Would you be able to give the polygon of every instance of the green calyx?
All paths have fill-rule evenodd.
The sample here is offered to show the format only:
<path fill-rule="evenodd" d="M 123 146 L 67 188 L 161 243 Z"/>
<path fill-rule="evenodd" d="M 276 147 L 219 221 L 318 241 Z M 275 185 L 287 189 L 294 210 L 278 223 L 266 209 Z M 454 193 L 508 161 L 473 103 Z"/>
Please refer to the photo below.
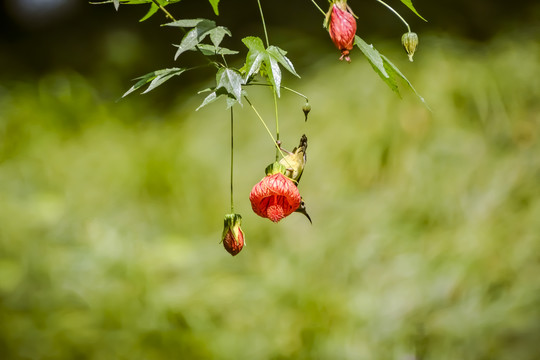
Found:
<path fill-rule="evenodd" d="M 266 167 L 265 172 L 267 176 L 276 174 L 277 173 L 282 173 L 284 176 L 286 172 L 286 167 L 277 161 L 271 164 Z"/>
<path fill-rule="evenodd" d="M 412 62 L 413 60 L 413 56 L 415 52 L 419 42 L 418 36 L 416 33 L 412 32 L 408 32 L 404 34 L 403 35 L 401 41 L 404 48 L 408 55 L 410 61 Z"/>
<path fill-rule="evenodd" d="M 230 230 L 236 243 L 238 243 L 241 222 L 242 218 L 240 214 L 226 214 L 224 218 L 224 226 L 222 236 L 222 241 L 226 236 Z"/>

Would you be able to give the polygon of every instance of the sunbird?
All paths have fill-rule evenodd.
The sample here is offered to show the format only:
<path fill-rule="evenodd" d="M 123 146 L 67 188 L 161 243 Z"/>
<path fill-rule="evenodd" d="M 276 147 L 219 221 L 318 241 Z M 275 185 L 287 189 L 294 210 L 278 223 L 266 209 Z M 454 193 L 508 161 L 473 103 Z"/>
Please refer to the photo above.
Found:
<path fill-rule="evenodd" d="M 306 151 L 307 147 L 307 137 L 304 133 L 301 138 L 298 147 L 295 147 L 292 152 L 290 152 L 282 148 L 280 143 L 279 145 L 280 149 L 287 154 L 286 156 L 278 162 L 286 168 L 284 175 L 290 178 L 295 184 L 297 187 L 303 172 L 307 159 Z M 294 212 L 299 212 L 306 216 L 311 223 L 313 222 L 307 212 L 304 200 L 302 199 L 299 208 Z"/>
<path fill-rule="evenodd" d="M 298 212 L 306 216 L 312 225 L 312 221 L 308 213 L 307 212 L 304 200 L 302 197 L 300 205 L 297 210 L 294 211 L 297 212 Z"/>
<path fill-rule="evenodd" d="M 301 137 L 298 147 L 295 147 L 292 152 L 290 152 L 282 148 L 281 149 L 281 144 L 279 144 L 280 150 L 288 154 L 278 162 L 284 166 L 286 170 L 284 175 L 290 178 L 297 185 L 298 185 L 304 169 L 307 159 L 306 155 L 307 143 L 307 138 L 305 134 Z"/>

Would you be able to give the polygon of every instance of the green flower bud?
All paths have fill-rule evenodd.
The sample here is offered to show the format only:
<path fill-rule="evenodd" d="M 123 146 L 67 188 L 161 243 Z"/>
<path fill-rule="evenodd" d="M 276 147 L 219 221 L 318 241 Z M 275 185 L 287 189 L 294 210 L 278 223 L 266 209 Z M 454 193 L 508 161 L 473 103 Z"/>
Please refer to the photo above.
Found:
<path fill-rule="evenodd" d="M 401 41 L 403 46 L 407 53 L 410 61 L 412 62 L 413 60 L 413 56 L 418 45 L 419 41 L 418 36 L 416 33 L 412 32 L 408 32 L 404 34 L 403 35 Z"/>
<path fill-rule="evenodd" d="M 309 112 L 311 111 L 311 104 L 310 106 L 309 102 L 306 102 L 304 106 L 303 105 L 302 109 L 305 115 L 305 121 L 307 121 Z"/>

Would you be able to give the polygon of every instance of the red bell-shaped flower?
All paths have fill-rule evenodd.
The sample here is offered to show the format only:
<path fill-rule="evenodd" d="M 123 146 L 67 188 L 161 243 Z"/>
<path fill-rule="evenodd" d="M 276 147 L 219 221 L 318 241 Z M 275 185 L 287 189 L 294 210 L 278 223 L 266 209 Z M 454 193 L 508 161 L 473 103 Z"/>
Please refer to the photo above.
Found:
<path fill-rule="evenodd" d="M 340 60 L 344 59 L 349 62 L 350 62 L 349 52 L 353 49 L 357 26 L 356 21 L 349 6 L 347 5 L 346 0 L 335 0 L 332 4 L 327 16 L 329 35 L 336 46 L 341 52 Z"/>
<path fill-rule="evenodd" d="M 253 211 L 260 216 L 269 219 L 274 222 L 278 222 L 298 209 L 301 202 L 301 197 L 295 183 L 280 172 L 272 174 L 269 174 L 254 186 L 250 194 L 250 199 Z"/>

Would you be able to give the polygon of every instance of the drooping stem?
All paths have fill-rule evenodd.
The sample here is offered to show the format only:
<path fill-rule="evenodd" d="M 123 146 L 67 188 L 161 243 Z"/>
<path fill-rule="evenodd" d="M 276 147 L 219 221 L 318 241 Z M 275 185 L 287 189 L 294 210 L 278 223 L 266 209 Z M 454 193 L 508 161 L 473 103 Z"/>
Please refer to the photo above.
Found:
<path fill-rule="evenodd" d="M 230 178 L 231 210 L 231 214 L 234 214 L 234 193 L 233 188 L 234 188 L 233 184 L 234 174 L 234 118 L 233 107 L 231 107 L 230 120 L 230 137 L 231 143 L 230 166 Z"/>
<path fill-rule="evenodd" d="M 282 157 L 285 157 L 279 145 L 268 127 L 263 119 L 259 113 L 250 101 L 245 95 L 244 97 L 259 119 L 270 136 L 277 150 Z"/>
<path fill-rule="evenodd" d="M 267 48 L 269 46 L 269 42 L 268 37 L 266 26 L 263 12 L 262 7 L 260 1 L 261 0 L 257 0 L 259 9 L 260 11 L 262 22 L 264 32 L 265 36 L 266 44 Z"/>
<path fill-rule="evenodd" d="M 312 2 L 315 6 L 323 15 L 324 16 L 326 16 L 326 14 L 319 6 L 315 1 L 316 0 L 311 0 Z"/>
<path fill-rule="evenodd" d="M 164 6 L 163 6 L 156 0 L 152 0 L 153 3 L 157 6 L 164 12 L 166 17 L 173 21 L 176 21 L 174 17 L 166 10 Z"/>
<path fill-rule="evenodd" d="M 396 15 L 406 26 L 408 30 L 408 32 L 412 32 L 411 31 L 409 24 L 405 21 L 401 15 L 390 6 L 381 0 L 375 0 L 377 1 L 386 7 Z"/>
<path fill-rule="evenodd" d="M 276 141 L 279 141 L 280 137 L 279 128 L 278 107 L 276 90 L 274 86 L 273 89 L 274 107 L 275 117 L 276 137 Z M 276 150 L 276 162 L 279 158 L 279 151 Z"/>

